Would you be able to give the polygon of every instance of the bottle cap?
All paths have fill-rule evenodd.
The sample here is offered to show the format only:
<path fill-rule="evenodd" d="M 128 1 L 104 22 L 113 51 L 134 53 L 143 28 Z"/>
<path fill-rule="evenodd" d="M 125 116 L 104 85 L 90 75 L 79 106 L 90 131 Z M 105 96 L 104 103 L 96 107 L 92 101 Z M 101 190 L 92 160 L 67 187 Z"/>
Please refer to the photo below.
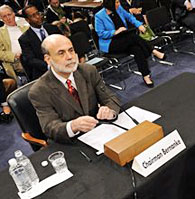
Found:
<path fill-rule="evenodd" d="M 22 154 L 21 150 L 18 150 L 14 152 L 15 156 L 16 157 L 20 157 Z"/>
<path fill-rule="evenodd" d="M 48 161 L 42 161 L 41 164 L 44 168 L 45 167 L 48 165 Z"/>

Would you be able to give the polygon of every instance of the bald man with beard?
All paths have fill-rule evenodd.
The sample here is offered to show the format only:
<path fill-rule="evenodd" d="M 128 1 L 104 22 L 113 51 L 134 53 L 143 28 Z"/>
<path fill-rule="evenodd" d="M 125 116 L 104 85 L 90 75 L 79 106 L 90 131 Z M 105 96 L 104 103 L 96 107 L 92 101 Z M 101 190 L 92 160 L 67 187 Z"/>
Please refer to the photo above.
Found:
<path fill-rule="evenodd" d="M 119 107 L 115 103 L 119 103 L 116 97 L 105 85 L 102 79 L 94 66 L 86 64 L 78 64 L 78 59 L 71 42 L 67 37 L 55 34 L 47 37 L 42 44 L 42 48 L 45 60 L 50 67 L 50 70 L 43 75 L 31 88 L 29 93 L 29 97 L 36 110 L 43 131 L 47 137 L 61 143 L 71 142 L 71 138 L 72 138 L 79 134 L 87 132 L 94 128 L 98 124 L 99 120 L 113 120 L 117 115 L 119 111 Z M 72 92 L 72 89 L 77 92 L 76 99 Z M 71 81 L 71 89 L 69 84 Z"/>

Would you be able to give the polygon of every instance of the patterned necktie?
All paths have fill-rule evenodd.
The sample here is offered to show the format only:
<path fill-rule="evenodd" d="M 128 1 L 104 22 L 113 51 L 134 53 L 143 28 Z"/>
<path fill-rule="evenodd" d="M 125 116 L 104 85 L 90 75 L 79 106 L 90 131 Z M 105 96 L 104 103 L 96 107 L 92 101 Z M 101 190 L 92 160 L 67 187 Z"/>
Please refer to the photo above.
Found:
<path fill-rule="evenodd" d="M 46 38 L 45 33 L 43 29 L 40 29 L 40 33 L 42 41 Z"/>
<path fill-rule="evenodd" d="M 80 103 L 80 101 L 79 96 L 77 91 L 71 84 L 71 80 L 67 79 L 66 83 L 67 83 L 69 93 L 71 94 L 69 95 L 72 95 L 76 101 Z"/>

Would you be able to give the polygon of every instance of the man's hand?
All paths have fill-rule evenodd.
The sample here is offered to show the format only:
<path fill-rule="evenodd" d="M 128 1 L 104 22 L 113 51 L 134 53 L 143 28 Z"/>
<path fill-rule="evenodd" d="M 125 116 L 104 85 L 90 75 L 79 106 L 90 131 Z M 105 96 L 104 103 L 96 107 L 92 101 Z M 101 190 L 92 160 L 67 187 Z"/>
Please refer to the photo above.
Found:
<path fill-rule="evenodd" d="M 124 28 L 126 27 L 122 27 L 118 28 L 115 32 L 114 35 L 116 35 L 128 29 Z"/>
<path fill-rule="evenodd" d="M 90 116 L 80 116 L 82 117 L 78 117 L 77 119 L 72 120 L 71 125 L 72 131 L 75 133 L 79 131 L 86 132 L 90 131 L 91 130 L 97 125 L 98 122 L 99 121 L 94 118 Z"/>
<path fill-rule="evenodd" d="M 145 25 L 142 25 L 138 27 L 139 31 L 143 33 L 145 33 L 146 29 L 144 26 Z"/>
<path fill-rule="evenodd" d="M 60 20 L 61 23 L 65 23 L 67 21 L 66 17 L 62 17 Z"/>
<path fill-rule="evenodd" d="M 142 10 L 142 8 L 130 8 L 129 11 L 131 14 L 136 14 L 134 15 L 138 14 L 141 14 Z"/>
<path fill-rule="evenodd" d="M 99 109 L 99 110 L 96 117 L 97 117 L 97 119 L 104 120 L 107 119 L 105 120 L 110 120 L 114 118 L 115 116 L 115 112 L 113 110 L 106 106 L 101 106 Z"/>
<path fill-rule="evenodd" d="M 190 11 L 193 9 L 191 2 L 187 1 L 187 3 L 185 5 L 187 10 Z"/>

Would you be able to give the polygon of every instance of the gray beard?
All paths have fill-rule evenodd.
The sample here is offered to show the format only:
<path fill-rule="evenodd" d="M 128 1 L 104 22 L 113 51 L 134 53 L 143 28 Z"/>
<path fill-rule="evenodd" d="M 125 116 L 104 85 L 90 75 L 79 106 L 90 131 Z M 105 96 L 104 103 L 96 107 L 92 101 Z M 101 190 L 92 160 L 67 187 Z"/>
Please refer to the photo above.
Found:
<path fill-rule="evenodd" d="M 78 58 L 76 58 L 76 62 L 73 68 L 66 68 L 64 65 L 60 64 L 56 64 L 52 59 L 51 61 L 51 65 L 54 69 L 55 70 L 58 72 L 63 73 L 70 73 L 76 71 L 78 66 Z"/>

